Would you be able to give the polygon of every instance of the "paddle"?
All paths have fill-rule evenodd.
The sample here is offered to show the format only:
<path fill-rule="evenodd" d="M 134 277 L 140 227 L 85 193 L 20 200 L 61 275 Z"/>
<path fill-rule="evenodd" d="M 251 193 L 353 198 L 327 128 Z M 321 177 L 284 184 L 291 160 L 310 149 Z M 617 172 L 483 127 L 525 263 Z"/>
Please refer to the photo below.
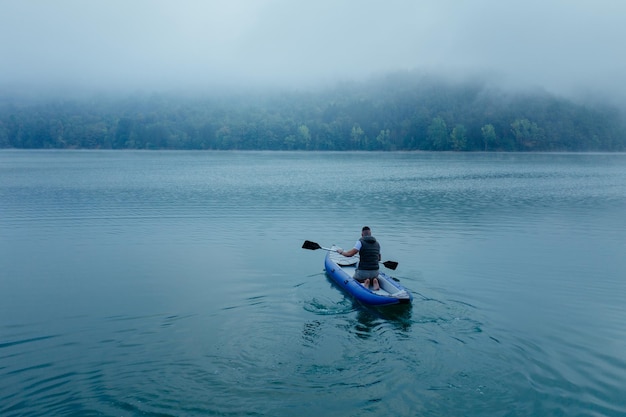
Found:
<path fill-rule="evenodd" d="M 306 240 L 305 241 L 302 246 L 303 249 L 307 249 L 312 250 L 322 249 L 328 251 L 337 252 L 336 250 L 320 246 L 318 243 Z M 381 262 L 385 267 L 394 270 L 398 267 L 398 262 L 392 261 L 384 261 L 386 262 Z"/>

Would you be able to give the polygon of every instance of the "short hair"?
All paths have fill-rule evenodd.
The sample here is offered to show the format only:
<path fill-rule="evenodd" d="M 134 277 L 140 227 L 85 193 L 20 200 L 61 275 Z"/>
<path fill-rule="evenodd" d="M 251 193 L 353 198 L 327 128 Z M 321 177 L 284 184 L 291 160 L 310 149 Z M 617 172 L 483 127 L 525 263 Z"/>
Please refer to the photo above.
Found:
<path fill-rule="evenodd" d="M 362 233 L 366 235 L 370 235 L 371 234 L 371 230 L 368 226 L 364 226 L 362 229 Z"/>

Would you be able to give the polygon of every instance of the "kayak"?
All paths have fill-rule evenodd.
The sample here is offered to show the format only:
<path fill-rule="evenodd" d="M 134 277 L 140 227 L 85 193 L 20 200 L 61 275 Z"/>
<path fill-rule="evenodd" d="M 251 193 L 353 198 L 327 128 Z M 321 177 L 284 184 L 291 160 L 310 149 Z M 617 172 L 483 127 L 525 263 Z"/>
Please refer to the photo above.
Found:
<path fill-rule="evenodd" d="M 410 292 L 396 281 L 395 279 L 381 271 L 379 273 L 378 278 L 380 289 L 375 292 L 372 287 L 368 288 L 353 278 L 359 258 L 358 254 L 352 257 L 346 257 L 336 252 L 338 248 L 333 245 L 331 249 L 327 252 L 325 259 L 325 269 L 326 273 L 339 287 L 359 301 L 364 304 L 372 306 L 385 306 L 399 304 L 410 304 L 413 298 Z"/>

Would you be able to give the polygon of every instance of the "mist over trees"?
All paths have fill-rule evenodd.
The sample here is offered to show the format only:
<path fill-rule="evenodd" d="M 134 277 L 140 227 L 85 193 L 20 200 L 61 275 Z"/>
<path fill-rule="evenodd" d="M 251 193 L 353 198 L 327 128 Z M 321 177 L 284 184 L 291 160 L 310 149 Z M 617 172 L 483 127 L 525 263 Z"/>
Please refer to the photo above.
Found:
<path fill-rule="evenodd" d="M 539 91 L 515 93 L 492 87 L 484 81 L 453 82 L 435 78 L 402 73 L 390 75 L 366 82 L 341 84 L 325 90 L 311 91 L 231 93 L 184 95 L 158 93 L 109 96 L 101 95 L 82 99 L 56 98 L 29 100 L 8 96 L 0 97 L 0 148 L 50 149 L 55 148 L 84 149 L 291 150 L 383 150 L 476 151 L 626 151 L 626 129 L 621 111 L 609 106 L 585 105 Z"/>

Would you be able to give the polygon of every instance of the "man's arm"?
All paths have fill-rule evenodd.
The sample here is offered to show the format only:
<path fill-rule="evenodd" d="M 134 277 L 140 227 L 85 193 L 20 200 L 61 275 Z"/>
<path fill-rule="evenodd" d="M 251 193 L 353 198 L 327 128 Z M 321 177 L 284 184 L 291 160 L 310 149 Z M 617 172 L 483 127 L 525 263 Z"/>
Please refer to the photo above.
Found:
<path fill-rule="evenodd" d="M 346 257 L 350 257 L 355 255 L 359 251 L 355 248 L 353 248 L 348 251 L 344 251 L 341 249 L 338 250 L 338 253 L 341 254 Z"/>

